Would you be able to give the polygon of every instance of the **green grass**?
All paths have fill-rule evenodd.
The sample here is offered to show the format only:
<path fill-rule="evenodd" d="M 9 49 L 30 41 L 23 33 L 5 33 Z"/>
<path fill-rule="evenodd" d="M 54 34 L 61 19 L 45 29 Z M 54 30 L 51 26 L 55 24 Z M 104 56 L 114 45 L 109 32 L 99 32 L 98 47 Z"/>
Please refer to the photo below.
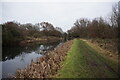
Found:
<path fill-rule="evenodd" d="M 117 63 L 114 62 L 100 55 L 99 54 L 99 53 L 88 45 L 88 44 L 81 40 L 77 39 L 75 39 L 73 44 L 65 60 L 62 64 L 63 65 L 62 69 L 59 70 L 57 75 L 55 76 L 58 78 L 115 78 L 119 77 L 117 75 Z"/>

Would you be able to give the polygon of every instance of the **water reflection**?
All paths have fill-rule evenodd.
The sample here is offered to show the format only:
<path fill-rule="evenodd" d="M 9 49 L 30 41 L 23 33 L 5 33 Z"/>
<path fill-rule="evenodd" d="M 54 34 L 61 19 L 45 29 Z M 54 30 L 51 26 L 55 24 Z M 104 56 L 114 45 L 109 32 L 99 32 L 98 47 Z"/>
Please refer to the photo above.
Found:
<path fill-rule="evenodd" d="M 8 48 L 7 46 L 7 48 L 5 47 L 1 50 L 3 50 L 2 54 L 3 52 L 2 57 L 2 61 L 0 61 L 0 65 L 2 65 L 2 73 L 3 71 L 2 76 L 3 78 L 7 78 L 15 74 L 15 73 L 18 68 L 22 69 L 24 68 L 31 63 L 31 60 L 36 60 L 36 58 L 41 56 L 45 54 L 42 54 L 49 50 L 54 49 L 59 43 L 58 41 L 57 43 L 47 44 L 43 44 L 45 45 L 41 44 L 29 45 L 22 47 L 18 46 L 20 47 L 16 46 L 18 47 L 12 47 Z"/>

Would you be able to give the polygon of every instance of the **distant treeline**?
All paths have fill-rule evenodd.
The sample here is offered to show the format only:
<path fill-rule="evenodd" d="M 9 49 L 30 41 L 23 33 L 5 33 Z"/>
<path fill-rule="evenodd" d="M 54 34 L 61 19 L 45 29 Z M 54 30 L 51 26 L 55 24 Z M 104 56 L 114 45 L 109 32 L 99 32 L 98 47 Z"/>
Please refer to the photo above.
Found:
<path fill-rule="evenodd" d="M 78 38 L 76 37 L 85 38 L 97 38 L 106 39 L 117 38 L 118 30 L 117 24 L 116 26 L 111 25 L 101 18 L 97 18 L 95 19 L 91 21 L 90 21 L 86 19 L 80 19 L 75 22 L 74 27 L 72 27 L 69 31 L 68 29 L 68 34 L 69 38 Z"/>
<path fill-rule="evenodd" d="M 74 25 L 71 29 L 66 32 L 68 33 L 64 33 L 61 28 L 57 27 L 56 28 L 51 24 L 47 22 L 44 22 L 38 23 L 34 25 L 29 23 L 27 24 L 22 24 L 15 22 L 9 22 L 2 24 L 2 44 L 5 45 L 15 44 L 18 43 L 23 40 L 28 40 L 34 38 L 40 38 L 49 36 L 60 37 L 64 37 L 65 39 L 82 38 L 93 38 L 110 39 L 114 39 L 118 38 L 119 35 L 118 35 L 120 28 L 119 30 L 120 20 L 120 13 L 119 9 L 120 9 L 118 4 L 114 5 L 112 11 L 111 15 L 112 14 L 109 18 L 110 19 L 106 19 L 106 20 L 101 17 L 93 19 L 94 20 L 89 20 L 85 18 L 78 19 L 74 24 Z M 120 5 L 120 2 L 119 3 Z"/>
<path fill-rule="evenodd" d="M 112 13 L 111 13 L 112 15 L 107 19 L 106 20 L 101 17 L 93 19 L 94 20 L 89 20 L 85 18 L 82 18 L 75 21 L 77 22 L 75 22 L 73 27 L 69 30 L 68 31 L 68 38 L 78 38 L 76 37 L 85 38 L 93 38 L 108 39 L 113 39 L 118 38 L 118 33 L 120 21 L 120 13 L 118 9 L 118 4 L 117 4 L 113 6 Z M 119 3 L 120 5 L 120 2 Z"/>
<path fill-rule="evenodd" d="M 2 44 L 5 45 L 12 45 L 16 44 L 15 45 L 19 43 L 20 41 L 24 40 L 28 40 L 34 38 L 40 38 L 50 36 L 58 37 L 62 37 L 63 33 L 62 29 L 58 27 L 54 28 L 55 27 L 51 24 L 47 22 L 43 22 L 33 25 L 29 23 L 27 24 L 22 24 L 15 22 L 8 22 L 3 24 L 2 25 Z"/>

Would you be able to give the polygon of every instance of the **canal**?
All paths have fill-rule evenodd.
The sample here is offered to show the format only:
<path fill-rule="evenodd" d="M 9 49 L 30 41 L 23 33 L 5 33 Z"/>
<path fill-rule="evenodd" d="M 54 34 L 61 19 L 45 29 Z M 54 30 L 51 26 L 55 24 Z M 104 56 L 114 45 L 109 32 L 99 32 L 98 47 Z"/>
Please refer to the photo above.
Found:
<path fill-rule="evenodd" d="M 32 44 L 24 46 L 10 47 L 2 47 L 2 61 L 0 61 L 0 65 L 2 65 L 2 78 L 8 78 L 13 76 L 13 74 L 14 76 L 17 69 L 22 69 L 30 65 L 30 64 L 32 60 L 34 61 L 39 57 L 41 57 L 46 54 L 46 52 L 53 49 L 59 45 L 63 43 L 60 41 L 58 42 L 53 43 L 49 44 L 51 43 L 45 44 Z"/>

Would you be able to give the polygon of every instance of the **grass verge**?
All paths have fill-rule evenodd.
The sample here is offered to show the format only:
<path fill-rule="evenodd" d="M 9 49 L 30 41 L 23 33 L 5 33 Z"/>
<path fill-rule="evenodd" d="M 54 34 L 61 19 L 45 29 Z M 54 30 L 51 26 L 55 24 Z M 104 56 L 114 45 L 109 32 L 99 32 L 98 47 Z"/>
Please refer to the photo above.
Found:
<path fill-rule="evenodd" d="M 118 68 L 117 63 L 114 62 L 98 54 L 100 53 L 98 52 L 83 41 L 78 39 L 75 39 L 73 44 L 69 52 L 68 53 L 68 54 L 65 61 L 62 64 L 62 68 L 59 70 L 57 76 L 56 74 L 56 78 L 116 78 L 118 77 L 117 72 L 118 71 L 117 68 Z"/>

